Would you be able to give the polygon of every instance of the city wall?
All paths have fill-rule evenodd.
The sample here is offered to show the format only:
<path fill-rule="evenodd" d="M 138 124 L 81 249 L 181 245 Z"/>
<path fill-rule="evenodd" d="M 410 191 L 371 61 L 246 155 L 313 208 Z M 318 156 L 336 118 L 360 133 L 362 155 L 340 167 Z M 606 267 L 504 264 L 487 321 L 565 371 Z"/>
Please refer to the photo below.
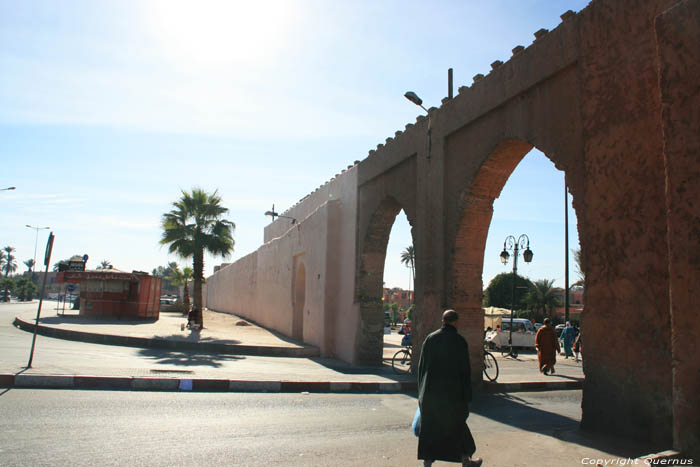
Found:
<path fill-rule="evenodd" d="M 698 459 L 700 367 L 692 349 L 700 334 L 697 317 L 700 274 L 699 80 L 700 0 L 595 0 L 580 13 L 565 12 L 557 29 L 537 31 L 530 46 L 515 46 L 508 61 L 494 60 L 487 75 L 476 75 L 472 84 L 416 120 L 369 152 L 368 157 L 311 194 L 284 214 L 298 219 L 296 226 L 281 218 L 265 229 L 265 243 L 256 253 L 222 269 L 209 280 L 209 307 L 235 312 L 294 337 L 298 315 L 300 264 L 304 265 L 303 341 L 321 346 L 323 354 L 355 363 L 381 363 L 381 286 L 388 239 L 396 215 L 404 208 L 411 225 L 416 256 L 414 358 L 418 358 L 423 337 L 438 326 L 443 309 L 454 308 L 460 315 L 459 330 L 472 345 L 473 381 L 480 382 L 483 281 L 484 250 L 494 203 L 515 167 L 532 148 L 540 149 L 564 174 L 577 216 L 585 279 L 582 327 L 585 343 L 582 427 L 591 430 L 624 434 L 648 441 L 650 448 L 674 447 Z"/>

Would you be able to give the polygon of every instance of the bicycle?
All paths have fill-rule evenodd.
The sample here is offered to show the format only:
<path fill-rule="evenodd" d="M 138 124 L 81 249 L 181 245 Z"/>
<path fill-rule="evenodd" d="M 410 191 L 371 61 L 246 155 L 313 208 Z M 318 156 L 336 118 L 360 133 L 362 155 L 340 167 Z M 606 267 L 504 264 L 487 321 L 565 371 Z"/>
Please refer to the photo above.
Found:
<path fill-rule="evenodd" d="M 487 379 L 492 382 L 495 382 L 498 377 L 499 373 L 499 369 L 497 361 L 495 357 L 492 353 L 485 349 L 484 350 L 484 367 L 483 372 Z"/>
<path fill-rule="evenodd" d="M 518 353 L 517 348 L 510 345 L 506 345 L 501 347 L 501 355 L 504 357 L 512 357 L 513 359 L 517 359 L 518 357 Z"/>
<path fill-rule="evenodd" d="M 404 374 L 409 373 L 411 369 L 412 359 L 412 348 L 410 345 L 403 348 L 395 353 L 392 359 L 392 367 L 395 373 L 400 374 Z"/>

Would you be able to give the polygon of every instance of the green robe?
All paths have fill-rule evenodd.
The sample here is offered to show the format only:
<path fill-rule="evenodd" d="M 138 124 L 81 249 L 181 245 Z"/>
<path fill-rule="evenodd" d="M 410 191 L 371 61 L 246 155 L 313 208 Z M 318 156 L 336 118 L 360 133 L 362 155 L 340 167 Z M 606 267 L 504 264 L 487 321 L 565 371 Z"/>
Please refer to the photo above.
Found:
<path fill-rule="evenodd" d="M 465 340 L 452 325 L 446 325 L 428 336 L 423 344 L 418 371 L 419 404 L 421 413 L 419 442 L 418 447 L 418 459 L 438 460 L 454 462 L 461 462 L 464 456 L 470 457 L 476 450 L 473 438 L 466 424 L 466 419 L 469 414 L 469 403 L 472 399 L 471 374 L 468 346 Z"/>

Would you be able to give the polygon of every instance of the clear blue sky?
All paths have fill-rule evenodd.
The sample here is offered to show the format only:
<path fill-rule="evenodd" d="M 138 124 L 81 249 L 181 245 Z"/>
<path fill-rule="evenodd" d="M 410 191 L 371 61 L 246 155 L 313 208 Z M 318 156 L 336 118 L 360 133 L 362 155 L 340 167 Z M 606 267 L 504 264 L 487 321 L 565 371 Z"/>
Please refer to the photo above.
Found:
<path fill-rule="evenodd" d="M 218 189 L 236 225 L 234 260 L 254 251 L 263 242 L 264 212 L 274 204 L 281 212 L 416 118 L 421 110 L 403 98 L 404 91 L 415 90 L 428 106 L 437 106 L 446 93 L 446 69 L 453 67 L 456 87 L 471 84 L 471 76 L 489 71 L 491 61 L 509 59 L 513 46 L 530 44 L 538 28 L 555 28 L 565 10 L 581 11 L 587 0 L 463 1 L 201 1 L 151 0 L 29 1 L 0 0 L 0 187 L 17 186 L 17 191 L 0 191 L 0 247 L 15 246 L 20 264 L 34 255 L 35 233 L 24 225 L 50 226 L 56 237 L 52 263 L 75 254 L 89 254 L 89 268 L 105 259 L 121 270 L 149 270 L 173 260 L 186 264 L 158 245 L 160 217 L 185 188 Z M 497 202 L 486 251 L 484 282 L 505 269 L 497 258 L 506 235 L 528 233 L 535 255 L 533 263 L 519 270 L 533 279 L 550 278 L 563 287 L 563 177 L 543 155 L 532 152 L 518 167 Z M 408 287 L 408 272 L 399 262 L 400 251 L 411 242 L 402 213 L 390 239 L 385 276 L 386 285 Z M 576 218 L 570 215 L 572 247 L 577 247 Z M 40 231 L 38 255 L 41 259 L 48 231 Z M 222 261 L 208 257 L 206 271 Z"/>

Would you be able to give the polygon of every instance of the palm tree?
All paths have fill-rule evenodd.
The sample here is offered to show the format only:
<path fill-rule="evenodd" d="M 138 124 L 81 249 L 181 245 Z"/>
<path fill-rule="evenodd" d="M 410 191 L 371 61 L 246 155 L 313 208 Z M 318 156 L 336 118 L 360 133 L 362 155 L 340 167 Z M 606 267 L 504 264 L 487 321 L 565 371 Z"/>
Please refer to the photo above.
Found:
<path fill-rule="evenodd" d="M 183 305 L 185 312 L 189 312 L 190 308 L 190 300 L 188 282 L 193 278 L 193 270 L 189 267 L 184 267 L 181 271 L 176 263 L 170 263 L 170 272 L 166 279 L 175 286 L 184 286 L 183 299 Z"/>
<path fill-rule="evenodd" d="M 221 198 L 218 194 L 218 189 L 212 195 L 198 188 L 193 188 L 191 193 L 182 190 L 182 197 L 171 205 L 174 209 L 163 215 L 161 224 L 164 229 L 160 243 L 164 245 L 169 245 L 169 252 L 174 253 L 183 258 L 193 257 L 193 267 L 194 291 L 192 312 L 199 325 L 203 327 L 202 310 L 202 284 L 204 280 L 204 250 L 214 255 L 228 256 L 233 250 L 234 245 L 233 232 L 236 224 L 220 217 L 228 213 L 228 209 L 221 205 Z"/>
<path fill-rule="evenodd" d="M 555 280 L 540 279 L 534 282 L 526 298 L 527 302 L 531 306 L 537 311 L 541 310 L 543 314 L 547 314 L 547 308 L 549 308 L 549 316 L 551 320 L 554 308 L 561 305 L 559 293 L 553 286 Z"/>
<path fill-rule="evenodd" d="M 2 250 L 0 250 L 0 271 L 4 270 L 4 266 L 6 258 L 5 252 Z"/>
<path fill-rule="evenodd" d="M 30 259 L 23 262 L 26 266 L 27 266 L 30 276 L 34 267 L 34 259 Z"/>
<path fill-rule="evenodd" d="M 9 273 L 14 272 L 17 268 L 17 264 L 15 258 L 12 254 L 16 249 L 10 246 L 5 246 L 7 247 L 3 248 L 5 255 L 5 262 L 3 267 L 5 272 L 5 277 L 8 277 Z"/>
<path fill-rule="evenodd" d="M 102 260 L 100 264 L 97 268 L 98 269 L 111 269 L 111 265 L 112 266 L 109 260 Z"/>
<path fill-rule="evenodd" d="M 413 245 L 409 245 L 401 254 L 401 263 L 403 264 L 411 270 L 411 284 L 413 284 L 415 279 L 415 258 L 414 249 Z"/>

